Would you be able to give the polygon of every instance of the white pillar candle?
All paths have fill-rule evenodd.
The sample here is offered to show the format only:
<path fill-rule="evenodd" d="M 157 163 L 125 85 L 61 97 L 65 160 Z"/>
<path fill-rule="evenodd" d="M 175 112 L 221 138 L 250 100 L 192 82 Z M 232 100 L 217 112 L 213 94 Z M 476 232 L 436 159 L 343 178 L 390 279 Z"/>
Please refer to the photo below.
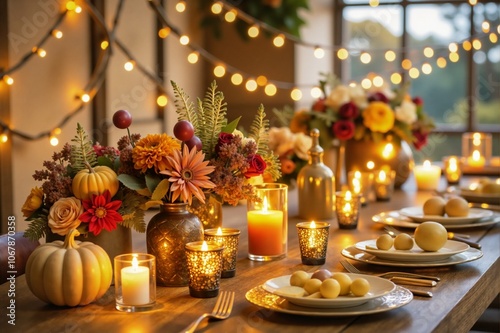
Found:
<path fill-rule="evenodd" d="M 137 258 L 134 257 L 132 261 L 132 266 L 126 267 L 121 270 L 122 288 L 123 303 L 127 305 L 138 305 L 147 304 L 150 302 L 149 287 L 150 272 L 148 267 L 140 266 L 139 267 Z"/>
<path fill-rule="evenodd" d="M 430 161 L 426 160 L 422 166 L 415 166 L 414 171 L 415 178 L 417 183 L 418 190 L 436 190 L 439 184 L 441 173 L 441 168 L 435 165 L 431 165 Z"/>

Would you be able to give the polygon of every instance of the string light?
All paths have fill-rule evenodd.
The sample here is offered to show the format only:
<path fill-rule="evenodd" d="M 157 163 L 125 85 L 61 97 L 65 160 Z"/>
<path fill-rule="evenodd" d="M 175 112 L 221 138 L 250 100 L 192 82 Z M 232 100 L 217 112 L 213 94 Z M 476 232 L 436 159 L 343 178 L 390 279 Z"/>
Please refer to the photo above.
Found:
<path fill-rule="evenodd" d="M 245 84 L 245 88 L 250 92 L 252 92 L 256 90 L 258 85 L 257 86 L 257 82 L 253 79 L 249 79 Z"/>
<path fill-rule="evenodd" d="M 225 18 L 226 22 L 231 23 L 235 21 L 237 17 L 237 11 L 234 9 L 230 9 L 232 10 L 227 11 L 225 15 L 224 16 L 224 20 Z"/>
<path fill-rule="evenodd" d="M 277 91 L 277 87 L 274 84 L 270 83 L 265 86 L 264 91 L 267 96 L 272 96 L 276 95 Z"/>
<path fill-rule="evenodd" d="M 432 70 L 432 66 L 428 63 L 424 63 L 421 68 L 423 73 L 429 75 L 427 74 L 431 74 Z"/>
<path fill-rule="evenodd" d="M 106 41 L 102 41 L 100 45 L 100 46 L 102 50 L 106 50 L 108 48 L 109 44 L 109 42 L 105 40 Z"/>
<path fill-rule="evenodd" d="M 35 47 L 37 46 L 33 47 L 32 51 L 34 52 L 32 53 L 37 53 L 39 57 L 44 58 L 47 54 L 47 52 L 43 49 L 39 47 Z"/>
<path fill-rule="evenodd" d="M 349 54 L 348 50 L 344 48 L 342 48 L 337 51 L 337 57 L 341 60 L 346 60 L 348 58 Z"/>
<path fill-rule="evenodd" d="M 476 5 L 477 4 L 477 0 L 469 0 L 469 4 L 472 6 Z"/>
<path fill-rule="evenodd" d="M 450 43 L 448 48 L 451 53 L 455 53 L 458 52 L 458 45 L 455 43 Z"/>
<path fill-rule="evenodd" d="M 81 102 L 88 103 L 90 100 L 91 99 L 89 94 L 87 93 L 83 93 L 85 94 L 82 94 L 80 98 L 83 101 Z"/>
<path fill-rule="evenodd" d="M 370 0 L 369 3 L 370 6 L 373 7 L 377 7 L 379 4 L 379 0 Z"/>
<path fill-rule="evenodd" d="M 285 42 L 285 39 L 283 34 L 280 34 L 275 37 L 274 37 L 273 41 L 273 45 L 279 48 L 283 46 Z"/>
<path fill-rule="evenodd" d="M 57 30 L 53 30 L 52 33 L 52 34 L 55 38 L 60 39 L 63 37 L 63 32 L 59 30 L 55 29 Z"/>
<path fill-rule="evenodd" d="M 450 53 L 449 56 L 450 61 L 455 63 L 458 62 L 460 57 L 459 57 L 458 53 Z"/>
<path fill-rule="evenodd" d="M 381 76 L 377 75 L 378 76 L 373 77 L 372 81 L 374 86 L 377 87 L 382 87 L 384 83 L 384 79 Z"/>
<path fill-rule="evenodd" d="M 243 78 L 241 74 L 237 73 L 234 73 L 231 77 L 231 81 L 233 85 L 239 85 L 243 82 Z"/>
<path fill-rule="evenodd" d="M 395 60 L 396 58 L 396 53 L 394 51 L 390 50 L 389 50 L 385 52 L 385 59 L 389 62 L 391 62 Z"/>
<path fill-rule="evenodd" d="M 291 91 L 290 95 L 292 99 L 292 100 L 296 101 L 300 101 L 302 98 L 302 93 L 300 89 L 296 88 L 295 88 Z"/>
<path fill-rule="evenodd" d="M 73 1 L 68 1 L 66 4 L 66 8 L 68 11 L 72 11 L 76 9 L 77 6 L 75 2 Z"/>
<path fill-rule="evenodd" d="M 439 57 L 436 62 L 438 67 L 441 68 L 445 68 L 447 64 L 447 62 L 445 58 L 443 57 Z"/>
<path fill-rule="evenodd" d="M 8 75 L 4 75 L 3 78 L 4 82 L 8 85 L 12 85 L 14 83 L 14 79 Z"/>
<path fill-rule="evenodd" d="M 432 58 L 434 55 L 434 50 L 430 47 L 425 47 L 423 51 L 424 56 L 428 58 Z"/>
<path fill-rule="evenodd" d="M 318 87 L 313 87 L 311 90 L 311 96 L 316 99 L 322 96 L 322 90 Z"/>
<path fill-rule="evenodd" d="M 408 70 L 412 67 L 412 63 L 411 60 L 407 59 L 404 59 L 401 64 L 401 67 L 406 70 Z"/>
<path fill-rule="evenodd" d="M 225 75 L 226 71 L 225 67 L 221 65 L 217 65 L 214 69 L 213 72 L 216 77 L 223 77 Z"/>
<path fill-rule="evenodd" d="M 82 11 L 82 7 L 78 6 L 76 6 L 75 11 L 74 9 L 75 13 L 80 14 Z"/>
<path fill-rule="evenodd" d="M 0 143 L 6 143 L 8 140 L 8 135 L 6 133 L 2 133 L 0 136 Z"/>
<path fill-rule="evenodd" d="M 360 61 L 365 64 L 367 64 L 371 62 L 371 55 L 367 52 L 362 52 L 360 56 Z"/>
<path fill-rule="evenodd" d="M 266 86 L 268 82 L 268 80 L 265 76 L 261 75 L 257 77 L 256 81 L 258 86 Z"/>
<path fill-rule="evenodd" d="M 59 139 L 55 136 L 50 136 L 49 139 L 50 144 L 55 147 L 56 146 L 59 144 Z"/>
<path fill-rule="evenodd" d="M 212 3 L 211 10 L 213 14 L 219 14 L 221 13 L 223 8 L 221 3 L 217 2 L 213 4 Z"/>
<path fill-rule="evenodd" d="M 483 33 L 488 33 L 490 30 L 490 23 L 486 21 L 482 22 L 481 26 Z"/>
<path fill-rule="evenodd" d="M 494 33 L 490 33 L 489 35 L 489 39 L 491 43 L 497 43 L 498 41 L 498 36 Z"/>
<path fill-rule="evenodd" d="M 199 53 L 195 51 L 189 54 L 187 58 L 189 63 L 194 64 L 198 62 L 199 58 Z"/>
<path fill-rule="evenodd" d="M 391 82 L 396 85 L 400 84 L 402 82 L 402 78 L 401 74 L 397 73 L 393 73 L 390 77 Z"/>
<path fill-rule="evenodd" d="M 163 39 L 167 37 L 168 37 L 169 33 L 170 35 L 171 29 L 168 27 L 164 27 L 158 31 L 158 36 Z"/>
<path fill-rule="evenodd" d="M 370 89 L 372 87 L 372 83 L 370 79 L 366 78 L 362 80 L 361 81 L 361 86 L 365 89 Z"/>
<path fill-rule="evenodd" d="M 188 36 L 186 35 L 184 35 L 180 37 L 179 41 L 181 45 L 188 45 L 190 40 Z"/>
<path fill-rule="evenodd" d="M 416 68 L 414 67 L 409 70 L 409 76 L 414 79 L 418 78 L 420 75 L 420 71 Z"/>
<path fill-rule="evenodd" d="M 163 107 L 165 107 L 168 103 L 168 99 L 166 95 L 161 95 L 159 96 L 158 96 L 156 101 L 158 106 Z"/>
<path fill-rule="evenodd" d="M 325 55 L 325 51 L 320 47 L 316 47 L 314 50 L 314 56 L 318 59 L 322 59 Z"/>
<path fill-rule="evenodd" d="M 248 31 L 247 32 L 249 37 L 254 38 L 256 38 L 259 34 L 260 31 L 258 26 L 256 25 L 249 27 Z"/>
<path fill-rule="evenodd" d="M 475 38 L 472 42 L 472 45 L 475 50 L 480 50 L 482 46 L 482 44 L 480 40 L 476 39 Z"/>

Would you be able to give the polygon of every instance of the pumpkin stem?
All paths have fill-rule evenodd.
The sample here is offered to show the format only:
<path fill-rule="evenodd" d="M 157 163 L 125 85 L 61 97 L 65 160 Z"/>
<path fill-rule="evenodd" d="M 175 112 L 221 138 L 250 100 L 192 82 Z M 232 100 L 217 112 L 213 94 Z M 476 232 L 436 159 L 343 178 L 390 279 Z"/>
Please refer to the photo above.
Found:
<path fill-rule="evenodd" d="M 77 248 L 79 247 L 74 238 L 80 235 L 80 232 L 76 229 L 71 229 L 66 236 L 64 242 L 63 247 L 64 249 L 73 248 Z"/>
<path fill-rule="evenodd" d="M 92 167 L 88 161 L 84 161 L 85 166 L 88 168 L 90 174 L 91 173 L 95 173 L 95 171 Z"/>

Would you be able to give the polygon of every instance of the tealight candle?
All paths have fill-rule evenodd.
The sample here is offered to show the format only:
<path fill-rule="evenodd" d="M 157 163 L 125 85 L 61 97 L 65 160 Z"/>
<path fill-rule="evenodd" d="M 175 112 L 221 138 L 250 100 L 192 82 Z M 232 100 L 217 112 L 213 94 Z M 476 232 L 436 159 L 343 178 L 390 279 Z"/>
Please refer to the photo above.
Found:
<path fill-rule="evenodd" d="M 325 222 L 317 222 L 314 221 L 310 222 L 301 222 L 296 225 L 298 233 L 301 256 L 302 263 L 306 265 L 321 265 L 325 263 L 328 243 L 329 229 L 330 224 Z"/>
<path fill-rule="evenodd" d="M 277 260 L 285 257 L 287 249 L 287 224 L 288 219 L 287 186 L 283 184 L 261 184 L 254 185 L 255 193 L 260 200 L 249 200 L 247 207 L 248 237 L 248 257 L 252 260 L 262 261 Z"/>
<path fill-rule="evenodd" d="M 224 247 L 216 243 L 204 241 L 189 242 L 185 245 L 189 278 L 189 291 L 191 296 L 201 298 L 217 297 L 219 291 L 219 287 L 222 270 L 222 252 Z"/>
<path fill-rule="evenodd" d="M 387 201 L 391 199 L 394 190 L 395 176 L 395 170 L 379 170 L 376 175 L 375 180 L 375 194 L 378 201 Z"/>
<path fill-rule="evenodd" d="M 479 150 L 474 150 L 472 154 L 472 155 L 467 158 L 467 164 L 469 167 L 476 168 L 480 168 L 484 167 L 485 163 L 485 159 L 481 154 Z"/>
<path fill-rule="evenodd" d="M 425 160 L 422 166 L 415 166 L 414 171 L 415 178 L 416 180 L 418 190 L 436 190 L 439 184 L 441 173 L 441 168 L 437 166 L 431 164 L 430 160 Z"/>
<path fill-rule="evenodd" d="M 353 229 L 357 228 L 357 225 L 360 207 L 360 194 L 354 195 L 349 191 L 340 191 L 336 193 L 336 208 L 337 218 L 339 225 L 339 229 Z"/>
<path fill-rule="evenodd" d="M 116 306 L 118 310 L 130 312 L 144 311 L 150 309 L 154 306 L 156 295 L 155 272 L 155 256 L 148 254 L 125 254 L 114 257 L 115 292 Z"/>
<path fill-rule="evenodd" d="M 461 167 L 461 162 L 459 157 L 455 156 L 448 156 L 443 159 L 444 169 L 444 173 L 448 184 L 455 184 L 459 183 L 461 176 L 462 172 Z"/>
<path fill-rule="evenodd" d="M 355 194 L 361 194 L 361 203 L 363 206 L 367 204 L 373 189 L 373 183 L 374 177 L 373 172 L 350 171 L 348 174 L 348 181 L 349 189 Z"/>
<path fill-rule="evenodd" d="M 223 265 L 221 277 L 224 278 L 234 277 L 236 270 L 236 263 L 240 230 L 231 228 L 222 228 L 220 227 L 216 229 L 206 229 L 204 232 L 205 240 L 216 243 L 224 247 L 223 254 Z"/>
<path fill-rule="evenodd" d="M 466 158 L 465 162 L 468 167 L 476 169 L 482 168 L 487 165 L 491 162 L 492 146 L 492 135 L 488 133 L 473 132 L 475 133 L 464 133 L 462 136 L 462 156 Z"/>

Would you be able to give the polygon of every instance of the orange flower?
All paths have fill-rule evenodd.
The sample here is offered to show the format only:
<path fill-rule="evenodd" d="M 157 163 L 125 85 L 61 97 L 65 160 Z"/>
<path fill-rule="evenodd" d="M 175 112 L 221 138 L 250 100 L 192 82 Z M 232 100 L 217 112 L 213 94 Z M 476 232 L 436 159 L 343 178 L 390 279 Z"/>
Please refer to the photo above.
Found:
<path fill-rule="evenodd" d="M 310 115 L 306 111 L 302 110 L 295 113 L 293 117 L 290 122 L 289 126 L 292 133 L 301 133 L 309 134 L 309 129 L 308 124 L 311 119 Z"/>
<path fill-rule="evenodd" d="M 36 211 L 41 205 L 43 201 L 43 196 L 44 194 L 42 189 L 38 187 L 34 187 L 33 189 L 32 187 L 30 194 L 27 198 L 22 208 L 23 215 L 24 217 L 28 217 Z"/>
<path fill-rule="evenodd" d="M 370 103 L 367 108 L 363 112 L 363 124 L 372 131 L 375 132 L 387 133 L 389 131 L 394 127 L 395 119 L 395 115 L 393 111 L 387 103 L 376 101 Z"/>
<path fill-rule="evenodd" d="M 197 147 L 193 147 L 190 152 L 188 146 L 184 144 L 182 154 L 179 149 L 175 151 L 173 155 L 167 157 L 168 161 L 168 167 L 159 173 L 170 176 L 168 179 L 171 184 L 170 190 L 172 193 L 172 203 L 180 196 L 182 201 L 187 202 L 191 204 L 193 194 L 203 203 L 205 202 L 205 196 L 201 188 L 214 188 L 215 184 L 209 180 L 209 175 L 215 168 L 214 166 L 208 166 L 209 161 L 204 161 L 205 154 L 201 151 L 197 151 Z"/>
<path fill-rule="evenodd" d="M 134 164 L 134 168 L 143 172 L 145 172 L 149 169 L 154 168 L 155 172 L 158 172 L 166 169 L 168 164 L 167 158 L 173 155 L 173 152 L 180 149 L 180 144 L 172 137 L 166 134 L 150 134 L 136 142 L 135 146 L 132 151 L 132 156 Z"/>

